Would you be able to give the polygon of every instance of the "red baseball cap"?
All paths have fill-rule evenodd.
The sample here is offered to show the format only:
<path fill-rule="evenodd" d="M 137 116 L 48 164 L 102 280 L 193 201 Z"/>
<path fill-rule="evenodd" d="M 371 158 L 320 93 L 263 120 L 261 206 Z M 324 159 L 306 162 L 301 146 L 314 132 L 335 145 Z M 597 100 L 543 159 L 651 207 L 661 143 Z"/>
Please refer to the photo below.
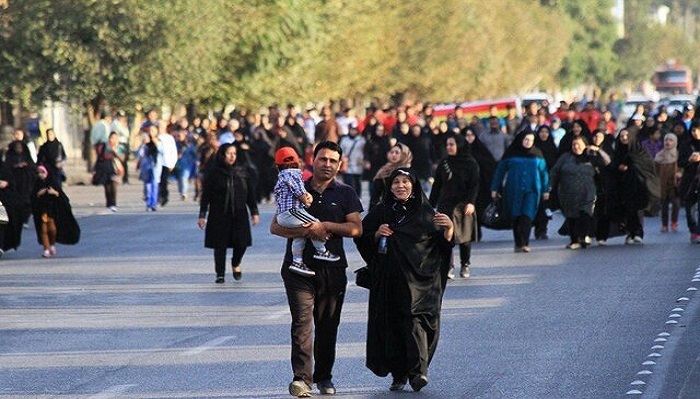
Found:
<path fill-rule="evenodd" d="M 291 147 L 281 147 L 275 154 L 275 165 L 281 165 L 289 163 L 298 163 L 299 159 L 298 155 L 295 150 Z"/>

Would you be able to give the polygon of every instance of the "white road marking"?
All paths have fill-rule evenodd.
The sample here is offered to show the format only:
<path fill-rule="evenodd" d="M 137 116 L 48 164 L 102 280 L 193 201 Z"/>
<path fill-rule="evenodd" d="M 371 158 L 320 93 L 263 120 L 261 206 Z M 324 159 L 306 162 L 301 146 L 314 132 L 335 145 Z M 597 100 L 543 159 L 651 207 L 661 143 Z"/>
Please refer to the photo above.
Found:
<path fill-rule="evenodd" d="M 137 386 L 137 384 L 123 384 L 121 385 L 116 385 L 112 386 L 97 394 L 89 397 L 89 399 L 105 399 L 119 397 L 132 387 Z"/>
<path fill-rule="evenodd" d="M 197 347 L 191 349 L 180 354 L 180 356 L 193 356 L 204 352 L 220 345 L 228 341 L 236 338 L 236 336 L 224 336 L 211 340 Z"/>

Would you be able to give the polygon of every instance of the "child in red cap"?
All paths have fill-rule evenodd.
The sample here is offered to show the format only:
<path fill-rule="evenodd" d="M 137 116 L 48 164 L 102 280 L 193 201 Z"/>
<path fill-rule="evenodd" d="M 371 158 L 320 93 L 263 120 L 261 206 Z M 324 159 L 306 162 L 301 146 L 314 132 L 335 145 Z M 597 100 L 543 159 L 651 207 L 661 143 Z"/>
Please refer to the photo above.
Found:
<path fill-rule="evenodd" d="M 283 227 L 290 228 L 298 228 L 312 222 L 319 222 L 319 220 L 307 212 L 305 208 L 310 206 L 313 200 L 311 194 L 306 191 L 302 177 L 301 165 L 298 155 L 292 147 L 282 147 L 275 153 L 275 163 L 279 170 L 278 179 L 274 191 L 277 206 L 276 219 L 278 224 Z M 301 275 L 312 276 L 316 273 L 303 263 L 303 253 L 307 238 L 301 237 L 292 239 L 292 263 L 288 270 Z M 333 262 L 337 261 L 341 258 L 327 250 L 324 241 L 311 240 L 315 250 L 313 258 Z"/>

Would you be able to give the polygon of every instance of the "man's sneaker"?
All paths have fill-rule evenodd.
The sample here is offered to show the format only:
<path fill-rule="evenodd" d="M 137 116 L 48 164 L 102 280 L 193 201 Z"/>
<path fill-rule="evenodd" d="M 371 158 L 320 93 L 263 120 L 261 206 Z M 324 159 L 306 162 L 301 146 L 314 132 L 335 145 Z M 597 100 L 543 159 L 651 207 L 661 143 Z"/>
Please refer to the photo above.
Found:
<path fill-rule="evenodd" d="M 316 383 L 317 387 L 321 395 L 335 395 L 336 391 L 333 382 L 330 380 L 326 380 Z"/>
<path fill-rule="evenodd" d="M 307 267 L 304 263 L 298 262 L 294 262 L 289 266 L 289 270 L 297 274 L 298 274 L 306 276 L 315 276 L 315 272 Z"/>
<path fill-rule="evenodd" d="M 340 260 L 340 256 L 338 256 L 334 254 L 327 250 L 323 252 L 321 252 L 317 251 L 313 256 L 314 259 L 327 261 L 331 262 L 335 262 L 339 260 Z"/>
<path fill-rule="evenodd" d="M 449 270 L 448 271 L 447 278 L 450 279 L 454 279 L 455 277 L 455 266 L 453 265 L 451 265 Z"/>
<path fill-rule="evenodd" d="M 290 383 L 288 388 L 291 395 L 297 397 L 303 398 L 307 397 L 311 397 L 311 388 L 303 381 L 299 380 L 295 380 Z"/>
<path fill-rule="evenodd" d="M 638 236 L 634 236 L 633 239 L 634 243 L 639 244 L 643 243 L 643 241 L 642 237 Z"/>
<path fill-rule="evenodd" d="M 463 278 L 468 278 L 470 277 L 469 264 L 465 264 L 461 266 L 460 275 Z"/>

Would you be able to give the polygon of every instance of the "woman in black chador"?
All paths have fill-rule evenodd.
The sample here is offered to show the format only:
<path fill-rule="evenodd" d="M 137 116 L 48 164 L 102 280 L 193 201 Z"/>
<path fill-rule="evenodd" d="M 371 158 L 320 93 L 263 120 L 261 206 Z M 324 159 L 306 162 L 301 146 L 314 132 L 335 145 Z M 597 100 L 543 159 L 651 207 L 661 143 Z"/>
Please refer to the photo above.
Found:
<path fill-rule="evenodd" d="M 16 140 L 9 143 L 5 157 L 4 166 L 11 172 L 14 183 L 14 189 L 21 199 L 21 224 L 27 223 L 31 212 L 31 196 L 36 178 L 36 165 L 31 156 L 27 144 L 20 140 Z"/>
<path fill-rule="evenodd" d="M 69 199 L 56 183 L 44 165 L 38 165 L 37 170 L 38 177 L 32 195 L 32 206 L 33 218 L 36 230 L 37 240 L 43 247 L 43 257 L 48 258 L 56 254 L 56 243 L 71 245 L 78 244 L 80 237 L 80 228 L 73 214 Z"/>
<path fill-rule="evenodd" d="M 479 167 L 475 159 L 470 155 L 465 137 L 457 135 L 451 135 L 445 142 L 447 156 L 440 161 L 435 172 L 434 181 L 430 196 L 430 203 L 437 211 L 451 216 L 455 229 L 455 243 L 459 245 L 460 261 L 460 276 L 467 279 L 470 274 L 469 270 L 471 254 L 471 242 L 477 240 L 475 212 L 480 178 Z M 451 266 L 448 278 L 454 278 L 454 266 Z"/>
<path fill-rule="evenodd" d="M 237 150 L 233 144 L 223 144 L 219 149 L 213 162 L 205 173 L 201 198 L 198 225 L 200 229 L 205 229 L 204 247 L 214 249 L 216 283 L 224 283 L 225 267 L 227 248 L 232 248 L 231 266 L 233 278 L 239 281 L 242 277 L 242 271 L 241 264 L 243 256 L 248 247 L 252 245 L 252 237 L 250 224 L 256 225 L 259 221 L 259 216 L 255 194 L 255 189 L 245 167 L 237 163 Z"/>
<path fill-rule="evenodd" d="M 624 229 L 627 236 L 625 244 L 642 244 L 644 235 L 643 223 L 644 217 L 644 212 L 654 200 L 658 200 L 660 193 L 660 187 L 653 160 L 636 139 L 635 135 L 631 134 L 627 129 L 622 129 L 618 135 L 613 160 L 613 166 L 616 172 L 616 182 L 619 196 L 616 204 L 618 208 L 615 213 L 623 216 Z"/>
<path fill-rule="evenodd" d="M 16 185 L 11 169 L 5 162 L 0 167 L 0 201 L 4 210 L 0 219 L 0 257 L 6 251 L 10 249 L 17 249 L 20 245 L 24 218 L 27 213 L 27 208 L 22 199 L 15 189 Z"/>
<path fill-rule="evenodd" d="M 58 141 L 55 131 L 52 129 L 47 129 L 46 133 L 47 141 L 40 147 L 37 159 L 37 163 L 45 166 L 52 181 L 57 189 L 62 189 L 62 184 L 66 177 L 63 167 L 66 159 L 66 155 L 62 143 Z"/>
<path fill-rule="evenodd" d="M 399 168 L 390 175 L 383 200 L 370 210 L 363 221 L 363 235 L 355 241 L 363 258 L 367 261 L 371 276 L 368 319 L 366 355 L 366 366 L 378 376 L 392 375 L 391 391 L 402 390 L 407 381 L 416 392 L 428 383 L 428 368 L 437 346 L 440 329 L 441 304 L 451 258 L 454 227 L 448 215 L 434 212 L 422 191 L 418 178 L 405 168 Z"/>

